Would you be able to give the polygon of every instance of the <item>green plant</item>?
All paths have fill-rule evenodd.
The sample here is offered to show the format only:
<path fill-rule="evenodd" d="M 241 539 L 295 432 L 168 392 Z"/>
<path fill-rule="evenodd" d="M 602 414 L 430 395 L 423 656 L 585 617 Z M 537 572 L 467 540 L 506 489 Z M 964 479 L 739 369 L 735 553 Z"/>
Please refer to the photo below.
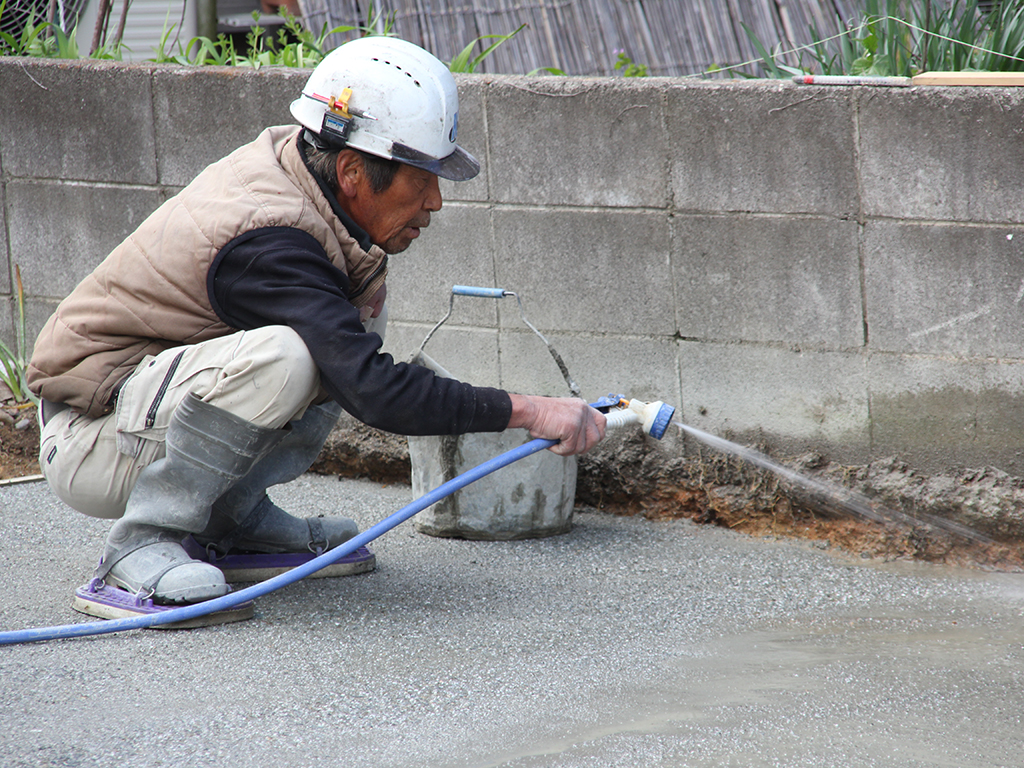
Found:
<path fill-rule="evenodd" d="M 57 26 L 49 22 L 36 22 L 35 17 L 30 15 L 20 33 L 16 34 L 0 31 L 0 55 L 9 56 L 31 56 L 53 58 L 80 58 L 74 29 L 69 35 Z M 0 0 L 0 19 L 2 19 L 8 0 Z"/>
<path fill-rule="evenodd" d="M 932 0 L 866 0 L 862 17 L 848 28 L 830 36 L 823 36 L 816 27 L 811 27 L 812 44 L 784 54 L 778 47 L 770 53 L 749 28 L 744 29 L 761 59 L 762 70 L 769 77 L 785 77 L 804 72 L 831 75 L 912 76 L 924 71 L 1024 71 L 1024 4 L 1009 1 L 982 7 L 977 0 L 954 0 L 947 2 Z"/>
<path fill-rule="evenodd" d="M 42 48 L 42 33 L 46 30 L 47 24 L 34 24 L 34 19 L 31 16 L 19 35 L 0 31 L 0 53 L 9 56 L 18 56 L 39 55 Z M 0 18 L 2 18 L 6 0 L 0 3 Z"/>
<path fill-rule="evenodd" d="M 186 65 L 234 65 L 238 63 L 231 40 L 222 34 L 217 41 L 212 41 L 205 37 L 194 37 L 183 47 L 177 42 L 177 52 L 173 52 L 176 43 L 167 44 L 173 30 L 173 26 L 163 31 L 159 45 L 151 61 L 158 63 L 174 63 Z"/>
<path fill-rule="evenodd" d="M 182 45 L 175 34 L 176 24 L 167 21 L 151 61 L 196 66 L 210 65 L 263 67 L 274 66 L 312 68 L 325 56 L 327 37 L 356 31 L 361 36 L 393 34 L 395 12 L 385 14 L 375 10 L 372 1 L 368 6 L 365 23 L 358 25 L 342 25 L 329 30 L 325 23 L 318 33 L 308 30 L 294 17 L 286 13 L 284 25 L 275 35 L 268 35 L 266 29 L 258 24 L 260 13 L 253 13 L 255 23 L 248 33 L 244 51 L 237 50 L 231 39 L 222 34 L 215 40 L 197 35 Z M 18 36 L 0 32 L 0 55 L 81 58 L 74 28 L 69 34 L 49 23 L 34 24 L 30 21 Z M 472 73 L 496 48 L 516 35 L 528 25 L 524 24 L 511 33 L 504 35 L 482 35 L 465 47 L 448 65 L 452 72 Z M 122 47 L 119 33 L 114 44 L 98 46 L 89 56 L 95 58 L 120 59 Z M 492 43 L 474 56 L 473 50 L 485 41 L 494 39 Z M 98 21 L 99 37 L 105 39 L 105 19 Z M 530 74 L 542 71 L 563 75 L 563 71 L 553 68 L 539 68 Z M 7 1 L 0 0 L 0 18 Z"/>
<path fill-rule="evenodd" d="M 634 63 L 631 58 L 627 55 L 623 49 L 616 49 L 613 53 L 617 54 L 617 60 L 614 66 L 614 70 L 622 70 L 623 77 L 644 77 L 648 76 L 648 69 L 647 65 Z"/>
<path fill-rule="evenodd" d="M 42 58 L 77 59 L 82 57 L 77 38 L 78 27 L 67 32 L 51 22 L 36 22 L 35 17 L 31 14 L 18 34 L 0 31 L 0 56 L 30 56 Z M 103 47 L 92 54 L 92 58 L 109 59 L 120 59 L 120 50 Z M 0 0 L 0 20 L 7 5 L 7 0 Z"/>
<path fill-rule="evenodd" d="M 223 65 L 260 67 L 265 66 L 313 67 L 324 57 L 326 40 L 330 35 L 357 32 L 362 36 L 392 34 L 394 13 L 384 16 L 379 12 L 375 14 L 371 3 L 365 24 L 354 26 L 340 26 L 330 30 L 325 25 L 317 35 L 304 28 L 296 18 L 286 13 L 284 26 L 275 37 L 268 36 L 265 29 L 257 24 L 252 27 L 247 35 L 245 53 L 238 53 L 229 38 L 222 35 L 215 41 L 205 37 L 194 37 L 183 46 L 170 42 L 171 29 L 166 28 L 153 61 L 160 63 L 174 63 L 190 65 Z M 477 38 L 463 49 L 448 65 L 452 72 L 471 73 L 500 45 L 513 37 L 528 25 L 524 24 L 507 35 L 485 35 Z M 496 39 L 480 53 L 473 57 L 473 49 L 487 39 Z M 259 14 L 254 12 L 254 20 L 258 22 Z"/>
<path fill-rule="evenodd" d="M 31 402 L 38 405 L 38 400 L 27 387 L 26 369 L 27 365 L 26 344 L 26 324 L 24 306 L 24 295 L 19 266 L 15 264 L 15 270 L 19 319 L 17 330 L 16 351 L 12 351 L 7 345 L 0 341 L 0 379 L 10 390 L 17 403 Z"/>
<path fill-rule="evenodd" d="M 331 35 L 357 32 L 361 35 L 391 35 L 395 14 L 374 13 L 373 3 L 368 6 L 366 22 L 360 25 L 342 25 L 329 30 L 325 23 L 318 34 L 308 30 L 293 16 L 285 12 L 283 26 L 275 36 L 267 36 L 266 29 L 258 24 L 260 13 L 253 12 L 254 24 L 246 35 L 246 51 L 239 54 L 230 38 L 222 34 L 215 41 L 202 36 L 192 38 L 183 46 L 170 38 L 174 25 L 166 26 L 152 61 L 159 63 L 174 63 L 197 66 L 210 65 L 249 66 L 257 69 L 263 66 L 276 66 L 306 68 L 313 68 L 325 56 L 326 40 Z"/>
<path fill-rule="evenodd" d="M 478 37 L 469 44 L 448 63 L 449 70 L 454 73 L 472 73 L 476 71 L 476 67 L 494 52 L 496 48 L 516 35 L 528 25 L 524 23 L 512 32 L 505 35 L 491 34 Z M 475 57 L 471 56 L 473 49 L 484 40 L 494 39 L 497 41 L 490 45 Z"/>
<path fill-rule="evenodd" d="M 763 44 L 746 24 L 741 22 L 741 25 L 761 59 L 763 68 L 767 77 L 780 79 L 793 76 L 802 73 L 800 69 L 788 66 L 777 61 L 781 54 L 778 45 L 773 53 L 769 53 Z M 753 75 L 740 72 L 744 76 L 753 77 Z M 720 71 L 720 68 L 716 66 L 714 71 Z"/>
<path fill-rule="evenodd" d="M 998 7 L 989 12 L 988 21 L 989 32 L 984 49 L 975 52 L 975 68 L 985 71 L 1024 71 L 1024 4 L 1013 2 L 1001 2 Z"/>

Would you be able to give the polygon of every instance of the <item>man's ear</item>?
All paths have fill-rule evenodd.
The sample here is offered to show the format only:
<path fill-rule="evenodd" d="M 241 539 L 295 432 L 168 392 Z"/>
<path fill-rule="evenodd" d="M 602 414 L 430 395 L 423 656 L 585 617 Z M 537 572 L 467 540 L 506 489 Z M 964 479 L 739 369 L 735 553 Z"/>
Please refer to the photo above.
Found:
<path fill-rule="evenodd" d="M 349 149 L 339 151 L 336 162 L 336 168 L 339 190 L 339 195 L 350 198 L 356 196 L 359 187 L 365 176 L 362 157 L 357 153 Z"/>

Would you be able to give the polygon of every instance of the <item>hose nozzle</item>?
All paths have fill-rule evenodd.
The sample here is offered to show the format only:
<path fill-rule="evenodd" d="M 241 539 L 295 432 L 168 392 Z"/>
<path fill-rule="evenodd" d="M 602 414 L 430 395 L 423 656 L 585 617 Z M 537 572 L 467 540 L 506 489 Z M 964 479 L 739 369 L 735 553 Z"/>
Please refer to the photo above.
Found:
<path fill-rule="evenodd" d="M 605 413 L 607 420 L 607 428 L 613 429 L 630 424 L 640 424 L 643 432 L 658 440 L 662 439 L 674 415 L 675 408 L 661 401 L 646 403 L 637 399 L 627 400 L 619 396 L 611 395 L 607 398 L 611 401 L 609 410 Z"/>

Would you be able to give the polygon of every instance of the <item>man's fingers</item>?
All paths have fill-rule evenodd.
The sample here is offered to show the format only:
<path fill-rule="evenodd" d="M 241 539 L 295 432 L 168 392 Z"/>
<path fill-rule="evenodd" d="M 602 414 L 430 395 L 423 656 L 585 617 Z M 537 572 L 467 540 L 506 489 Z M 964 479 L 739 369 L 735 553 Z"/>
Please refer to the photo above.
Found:
<path fill-rule="evenodd" d="M 509 427 L 526 427 L 532 437 L 559 440 L 558 444 L 548 449 L 559 455 L 571 455 L 587 451 L 603 438 L 606 424 L 605 416 L 578 398 L 555 398 L 513 395 L 513 412 Z"/>
<path fill-rule="evenodd" d="M 583 453 L 589 450 L 602 439 L 605 431 L 605 420 L 604 416 L 581 401 L 570 400 L 566 412 L 561 415 L 567 417 L 559 424 L 560 432 L 560 442 L 548 449 L 557 454 L 565 456 Z"/>

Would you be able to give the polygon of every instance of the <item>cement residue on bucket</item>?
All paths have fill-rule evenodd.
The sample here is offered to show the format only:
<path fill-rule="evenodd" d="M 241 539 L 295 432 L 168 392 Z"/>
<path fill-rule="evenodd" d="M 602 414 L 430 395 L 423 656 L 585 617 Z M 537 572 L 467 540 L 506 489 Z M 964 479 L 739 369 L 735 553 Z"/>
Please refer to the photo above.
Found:
<path fill-rule="evenodd" d="M 492 540 L 504 540 L 545 537 L 570 531 L 574 506 L 577 469 L 577 456 L 563 457 L 548 451 L 541 451 L 517 461 L 498 472 L 456 491 L 419 513 L 416 520 L 416 530 L 434 536 Z M 420 497 L 469 470 L 531 441 L 525 429 L 507 429 L 502 432 L 410 437 L 408 441 L 413 496 Z M 456 295 L 500 299 L 513 296 L 518 304 L 522 320 L 546 346 L 564 378 L 572 396 L 579 397 L 580 391 L 561 357 L 540 331 L 527 320 L 521 298 L 513 290 L 458 286 L 452 286 L 447 314 L 431 329 L 408 362 L 428 368 L 437 376 L 449 378 L 453 375 L 424 351 L 426 344 L 453 313 Z"/>
<path fill-rule="evenodd" d="M 508 540 L 549 536 L 567 532 L 572 527 L 577 469 L 576 456 L 562 457 L 548 451 L 540 451 L 457 491 L 419 513 L 415 522 L 417 531 L 436 536 L 491 540 Z M 417 498 L 470 469 L 500 454 L 524 444 L 530 440 L 527 430 L 513 429 L 502 432 L 433 437 L 409 437 L 409 445 L 413 496 Z"/>

